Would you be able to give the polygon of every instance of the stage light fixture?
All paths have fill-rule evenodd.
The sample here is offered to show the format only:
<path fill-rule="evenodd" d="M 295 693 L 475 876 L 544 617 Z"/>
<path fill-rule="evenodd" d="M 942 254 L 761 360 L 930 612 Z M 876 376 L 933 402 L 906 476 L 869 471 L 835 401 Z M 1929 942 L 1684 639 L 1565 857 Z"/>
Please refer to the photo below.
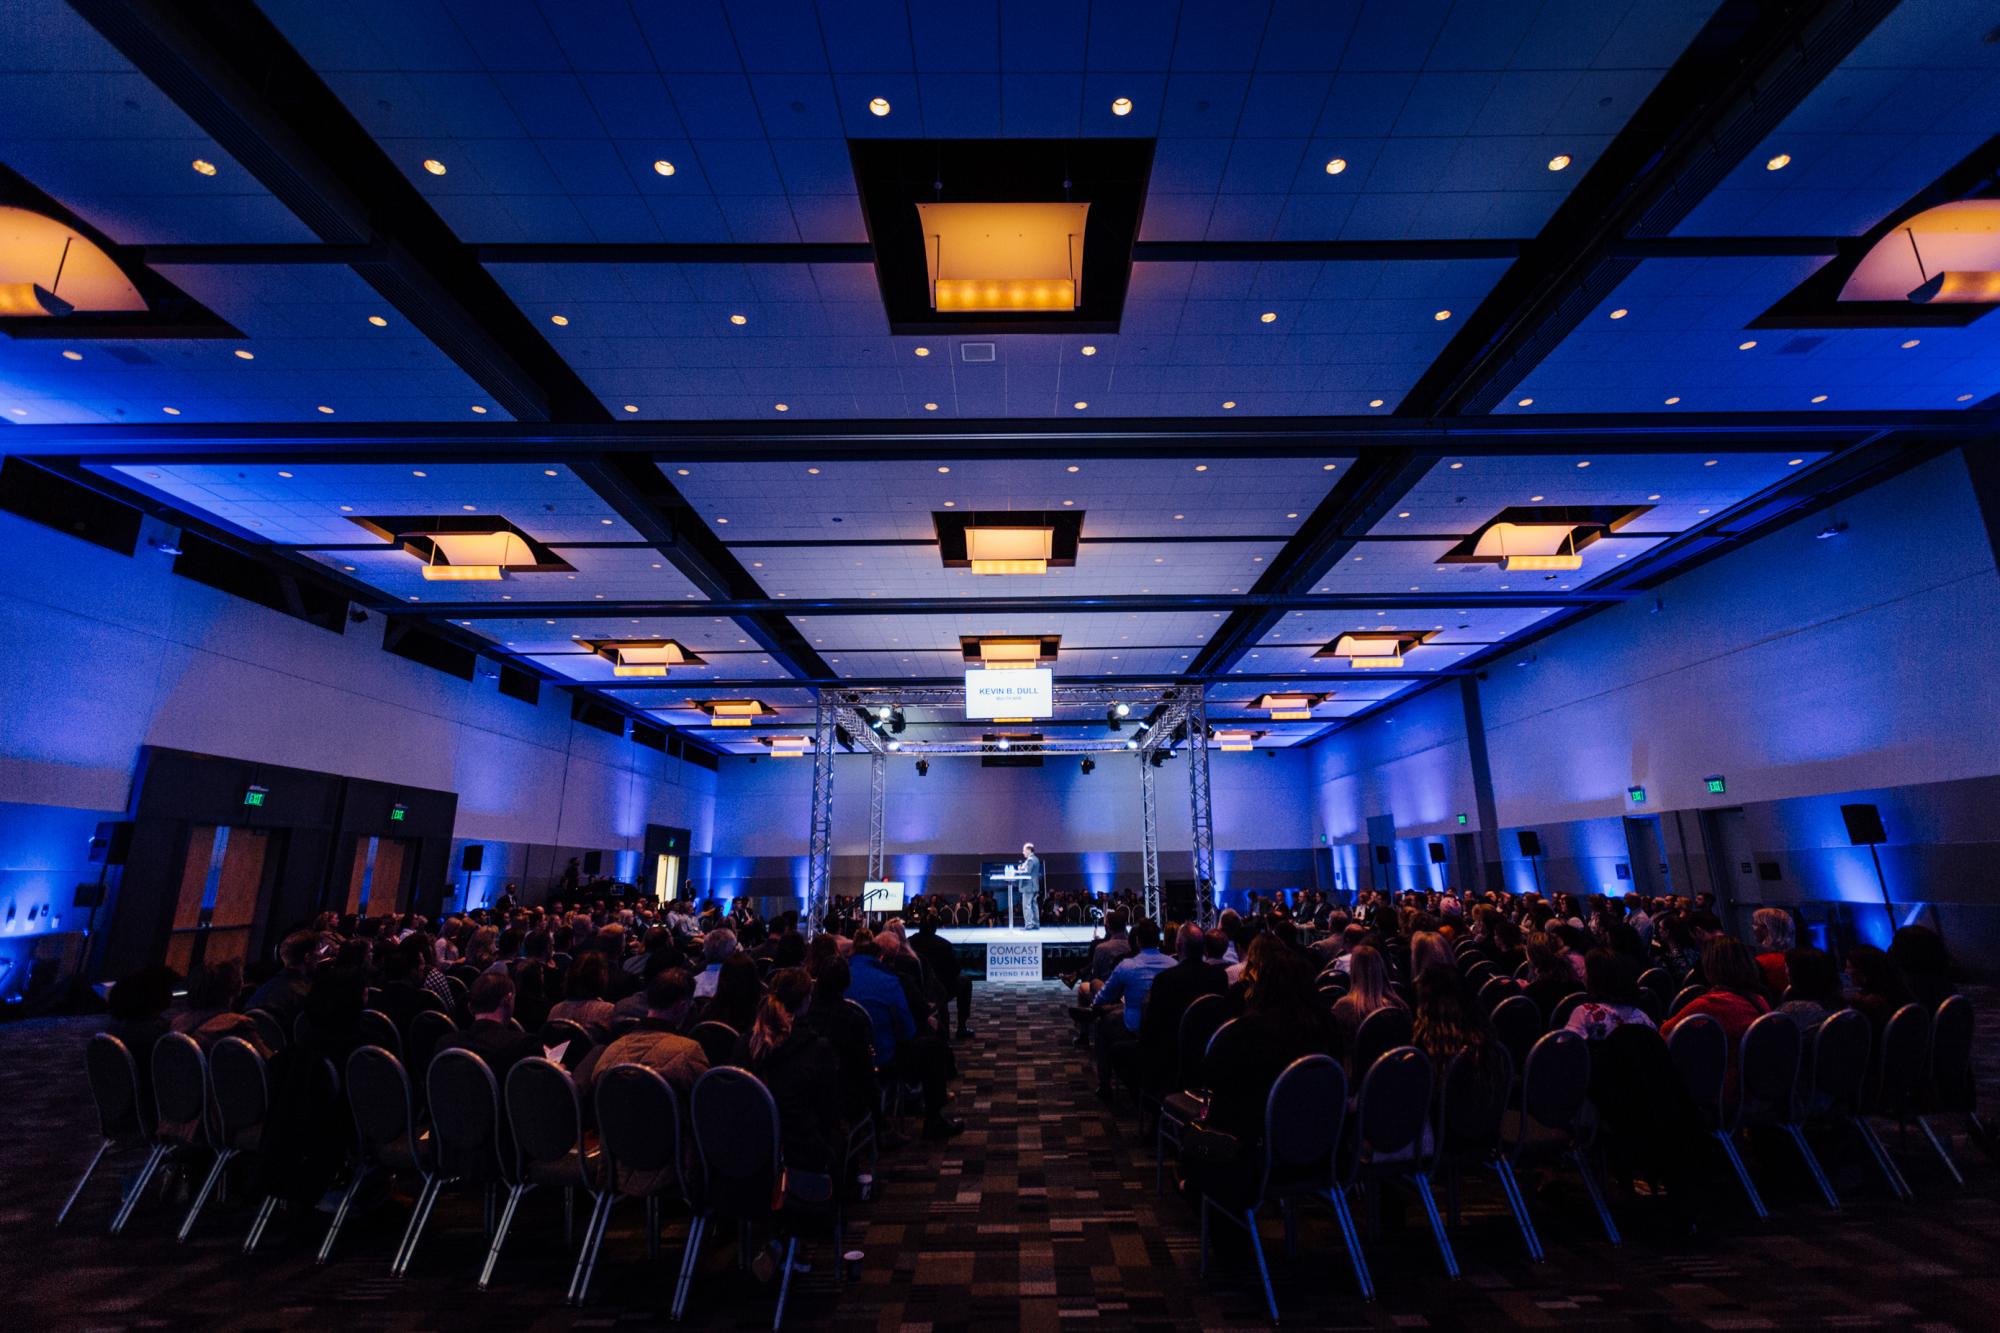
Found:
<path fill-rule="evenodd" d="M 1122 731 L 1123 726 L 1123 718 L 1129 710 L 1124 704 L 1115 704 L 1106 709 L 1106 723 L 1109 729 L 1114 732 Z"/>
<path fill-rule="evenodd" d="M 1086 757 L 1081 761 L 1080 770 L 1082 774 L 1087 775 L 1093 772 L 1096 766 L 1093 759 Z"/>
<path fill-rule="evenodd" d="M 876 718 L 882 720 L 886 720 L 890 718 L 894 709 L 889 705 L 881 705 L 876 707 L 873 711 Z"/>
<path fill-rule="evenodd" d="M 901 750 L 902 744 L 900 740 L 890 739 L 886 745 L 886 749 L 892 752 L 896 752 Z"/>
<path fill-rule="evenodd" d="M 1129 750 L 1137 750 L 1139 742 L 1135 739 L 1127 739 L 1125 743 L 1125 748 Z"/>
<path fill-rule="evenodd" d="M 919 759 L 916 764 L 916 771 L 919 777 L 927 776 L 929 769 L 929 763 L 925 760 Z"/>
<path fill-rule="evenodd" d="M 906 719 L 901 709 L 896 709 L 891 712 L 889 719 L 889 728 L 892 733 L 899 735 L 906 729 Z"/>

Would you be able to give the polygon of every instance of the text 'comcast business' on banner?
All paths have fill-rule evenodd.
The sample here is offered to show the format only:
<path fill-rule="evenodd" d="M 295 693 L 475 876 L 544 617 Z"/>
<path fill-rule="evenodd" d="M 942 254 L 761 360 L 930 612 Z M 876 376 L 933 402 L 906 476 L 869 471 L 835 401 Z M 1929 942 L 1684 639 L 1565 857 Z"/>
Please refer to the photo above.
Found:
<path fill-rule="evenodd" d="M 1039 981 L 1042 977 L 1042 949 L 1040 943 L 1004 943 L 994 942 L 987 945 L 987 981 Z"/>

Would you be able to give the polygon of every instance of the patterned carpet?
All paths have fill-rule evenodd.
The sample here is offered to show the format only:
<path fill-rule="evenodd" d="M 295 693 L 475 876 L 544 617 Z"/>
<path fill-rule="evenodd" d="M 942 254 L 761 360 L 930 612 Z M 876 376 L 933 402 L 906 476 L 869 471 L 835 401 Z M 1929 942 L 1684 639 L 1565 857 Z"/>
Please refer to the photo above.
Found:
<path fill-rule="evenodd" d="M 1195 1216 L 1176 1196 L 1153 1193 L 1150 1145 L 1140 1145 L 1128 1107 L 1103 1108 L 1060 1014 L 1068 993 L 1049 984 L 979 987 L 956 1108 L 971 1128 L 943 1149 L 918 1142 L 883 1157 L 875 1199 L 853 1217 L 849 1245 L 865 1252 L 859 1281 L 839 1284 L 827 1245 L 814 1247 L 815 1271 L 794 1281 L 788 1323 L 860 1329 L 1208 1329 L 1267 1326 L 1254 1267 L 1242 1238 L 1222 1236 L 1210 1281 L 1198 1278 Z M 1716 1236 L 1699 1249 L 1649 1241 L 1637 1200 L 1616 1205 L 1633 1236 L 1617 1251 L 1605 1244 L 1579 1191 L 1558 1181 L 1533 1203 L 1551 1263 L 1529 1266 L 1495 1192 L 1479 1181 L 1467 1188 L 1465 1229 L 1455 1238 L 1464 1279 L 1446 1282 L 1421 1222 L 1389 1216 L 1369 1251 L 1381 1299 L 1361 1303 L 1333 1229 L 1321 1218 L 1302 1225 L 1299 1259 L 1286 1260 L 1276 1224 L 1265 1234 L 1286 1324 L 1336 1328 L 1726 1329 L 1859 1327 L 1994 1329 L 1989 1277 L 2000 1260 L 2000 1168 L 1962 1140 L 1955 1147 L 1972 1183 L 1954 1192 L 1931 1158 L 1901 1154 L 1918 1199 L 1900 1206 L 1853 1164 L 1838 1173 L 1853 1201 L 1837 1215 L 1776 1169 L 1759 1172 L 1777 1216 L 1757 1225 L 1729 1192 L 1718 1194 Z M 255 1259 L 237 1253 L 248 1217 L 240 1200 L 212 1208 L 187 1247 L 171 1240 L 180 1212 L 148 1200 L 121 1239 L 104 1236 L 118 1173 L 102 1172 L 60 1236 L 48 1224 L 94 1147 L 79 1052 L 93 1022 L 75 1018 L 0 1028 L 0 1104 L 9 1109 L 8 1144 L 0 1165 L 0 1328 L 55 1329 L 342 1327 L 352 1329 L 639 1327 L 663 1321 L 684 1230 L 671 1223 L 660 1262 L 647 1263 L 635 1211 L 613 1225 L 588 1309 L 578 1314 L 560 1304 L 568 1272 L 556 1197 L 542 1191 L 525 1202 L 494 1290 L 482 1296 L 472 1284 L 483 1248 L 476 1199 L 446 1196 L 408 1279 L 386 1275 L 406 1213 L 400 1197 L 353 1222 L 328 1268 L 311 1263 L 324 1219 L 277 1225 Z M 689 1323 L 705 1327 L 768 1327 L 775 1292 L 736 1271 L 733 1244 L 713 1245 L 690 1300 Z M 1991 1021 L 1982 1023 L 1982 1051 L 1995 1051 Z"/>

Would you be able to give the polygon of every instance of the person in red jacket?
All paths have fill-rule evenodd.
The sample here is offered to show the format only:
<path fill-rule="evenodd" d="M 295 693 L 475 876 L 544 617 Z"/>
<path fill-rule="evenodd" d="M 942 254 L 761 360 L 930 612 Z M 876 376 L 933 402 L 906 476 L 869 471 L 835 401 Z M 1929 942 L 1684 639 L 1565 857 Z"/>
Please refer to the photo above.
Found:
<path fill-rule="evenodd" d="M 1756 910 L 1752 919 L 1752 927 L 1757 949 L 1755 960 L 1761 973 L 1764 986 L 1773 1000 L 1782 997 L 1790 983 L 1786 955 L 1796 944 L 1796 931 L 1792 915 L 1785 909 L 1765 907 Z"/>
<path fill-rule="evenodd" d="M 1702 951 L 1702 970 L 1709 988 L 1668 1019 L 1660 1031 L 1669 1038 L 1677 1026 L 1695 1014 L 1705 1014 L 1719 1020 L 1728 1039 L 1729 1062 L 1724 1096 L 1733 1098 L 1736 1084 L 1738 1056 L 1743 1035 L 1755 1021 L 1771 1010 L 1764 993 L 1761 970 L 1746 945 L 1724 934 L 1711 937 Z"/>

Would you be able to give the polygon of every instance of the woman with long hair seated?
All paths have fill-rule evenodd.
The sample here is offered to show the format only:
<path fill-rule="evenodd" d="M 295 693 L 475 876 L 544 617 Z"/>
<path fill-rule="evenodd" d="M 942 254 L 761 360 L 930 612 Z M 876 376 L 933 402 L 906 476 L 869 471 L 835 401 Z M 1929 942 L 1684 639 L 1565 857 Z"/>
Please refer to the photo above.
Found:
<path fill-rule="evenodd" d="M 768 1087 L 778 1108 L 784 1160 L 789 1169 L 824 1173 L 832 1170 L 841 1131 L 834 1098 L 827 1094 L 839 1085 L 840 1066 L 832 1047 L 812 1027 L 798 1021 L 814 994 L 814 982 L 801 968 L 776 972 L 758 1006 L 748 1034 L 739 1039 L 738 1053 L 746 1067 Z"/>
<path fill-rule="evenodd" d="M 1348 956 L 1349 989 L 1333 1006 L 1331 1015 L 1334 1049 L 1343 1053 L 1351 1051 L 1362 1023 L 1377 1010 L 1391 1007 L 1406 1008 L 1391 986 L 1386 962 L 1378 949 L 1365 943 L 1354 948 Z"/>

